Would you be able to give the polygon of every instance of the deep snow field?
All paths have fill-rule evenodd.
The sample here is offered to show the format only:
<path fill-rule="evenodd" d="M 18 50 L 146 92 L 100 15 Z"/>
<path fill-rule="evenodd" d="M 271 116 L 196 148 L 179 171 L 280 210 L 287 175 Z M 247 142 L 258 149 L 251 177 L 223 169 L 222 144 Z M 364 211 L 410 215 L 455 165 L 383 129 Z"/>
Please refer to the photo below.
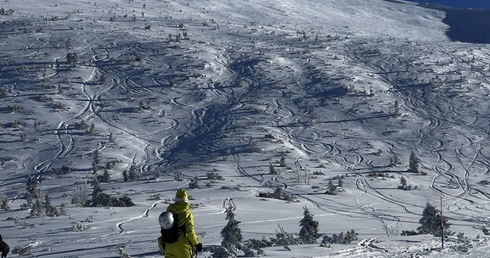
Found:
<path fill-rule="evenodd" d="M 490 45 L 452 41 L 445 33 L 451 28 L 444 22 L 444 9 L 428 9 L 407 1 L 359 0 L 328 1 L 324 0 L 246 0 L 240 1 L 218 0 L 123 0 L 89 1 L 50 0 L 9 0 L 0 2 L 6 13 L 0 16 L 0 194 L 7 199 L 9 210 L 0 210 L 0 233 L 12 249 L 25 250 L 28 257 L 160 257 L 156 243 L 159 232 L 157 217 L 171 201 L 177 188 L 182 187 L 189 192 L 199 240 L 206 248 L 221 245 L 220 231 L 226 224 L 224 209 L 231 203 L 236 204 L 236 215 L 244 240 L 275 237 L 279 227 L 292 234 L 299 233 L 303 207 L 307 207 L 319 224 L 320 233 L 330 235 L 355 229 L 360 240 L 349 245 L 332 245 L 328 248 L 316 244 L 268 247 L 264 249 L 267 257 L 489 257 L 490 241 L 481 230 L 489 225 L 490 201 L 488 181 L 490 170 Z M 110 182 L 100 184 L 104 192 L 115 197 L 129 196 L 136 205 L 131 207 L 82 207 L 71 202 L 77 189 L 90 196 L 92 189 L 94 153 L 98 153 L 97 175 L 108 169 Z M 442 201 L 443 212 L 455 234 L 447 239 L 443 250 L 439 239 L 430 235 L 400 236 L 402 230 L 416 230 L 427 202 L 439 209 Z M 26 183 L 29 176 L 36 177 L 43 193 L 49 195 L 53 206 L 63 205 L 66 215 L 33 217 L 26 208 Z M 292 201 L 258 197 L 259 193 L 272 192 L 279 187 L 296 199 Z M 420 174 L 407 172 L 409 157 L 413 150 L 420 162 Z M 326 194 L 330 180 L 336 185 L 340 176 L 344 184 L 335 196 Z M 136 170 L 137 180 L 123 181 L 123 171 Z M 402 175 L 413 190 L 398 190 Z M 189 188 L 189 182 L 198 177 L 199 188 Z"/>

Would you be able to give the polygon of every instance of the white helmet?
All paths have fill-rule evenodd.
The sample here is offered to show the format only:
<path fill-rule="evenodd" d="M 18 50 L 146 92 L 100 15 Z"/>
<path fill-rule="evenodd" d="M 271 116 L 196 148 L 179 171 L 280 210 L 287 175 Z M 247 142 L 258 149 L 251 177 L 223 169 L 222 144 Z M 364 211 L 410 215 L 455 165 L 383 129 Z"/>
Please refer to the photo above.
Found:
<path fill-rule="evenodd" d="M 173 214 L 170 212 L 165 211 L 167 212 L 162 212 L 159 216 L 159 223 L 161 227 L 161 228 L 165 229 L 169 229 L 173 226 L 174 222 Z"/>

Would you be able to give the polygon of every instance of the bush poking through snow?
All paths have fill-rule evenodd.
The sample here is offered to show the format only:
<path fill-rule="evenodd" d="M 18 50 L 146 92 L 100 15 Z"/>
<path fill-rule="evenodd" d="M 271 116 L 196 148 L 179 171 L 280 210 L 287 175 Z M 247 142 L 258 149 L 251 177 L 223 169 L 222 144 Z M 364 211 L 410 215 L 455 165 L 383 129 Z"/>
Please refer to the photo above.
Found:
<path fill-rule="evenodd" d="M 270 247 L 274 244 L 273 243 L 272 241 L 264 238 L 265 239 L 259 240 L 251 239 L 247 240 L 243 246 L 243 250 L 245 254 L 246 257 L 254 257 L 265 256 L 265 252 L 261 249 L 266 247 Z"/>
<path fill-rule="evenodd" d="M 0 208 L 6 211 L 9 211 L 10 209 L 8 203 L 8 199 L 6 195 L 4 194 L 0 194 Z"/>
<path fill-rule="evenodd" d="M 292 201 L 291 202 L 296 200 L 294 196 L 289 194 L 285 193 L 281 187 L 277 187 L 272 194 L 271 192 L 265 193 L 259 193 L 259 197 L 266 198 L 271 198 L 288 201 Z"/>
<path fill-rule="evenodd" d="M 79 222 L 73 222 L 72 224 L 72 228 L 74 232 L 80 232 L 86 230 L 88 227 L 85 225 Z"/>
<path fill-rule="evenodd" d="M 75 53 L 74 53 L 71 52 L 66 54 L 66 60 L 68 64 L 72 64 L 73 65 L 77 63 L 78 61 L 78 55 Z"/>
<path fill-rule="evenodd" d="M 130 258 L 131 256 L 125 252 L 124 247 L 125 246 L 119 246 L 118 248 L 120 257 L 123 258 Z"/>
<path fill-rule="evenodd" d="M 417 186 L 413 187 L 412 185 L 408 185 L 407 182 L 406 178 L 402 176 L 400 179 L 400 184 L 397 188 L 397 189 L 404 190 L 415 190 L 419 188 Z"/>
<path fill-rule="evenodd" d="M 327 246 L 330 244 L 339 244 L 346 245 L 358 240 L 358 233 L 353 230 L 349 231 L 347 231 L 347 233 L 342 232 L 337 235 L 338 234 L 333 234 L 332 236 L 324 235 L 321 244 L 321 246 Z"/>
<path fill-rule="evenodd" d="M 92 183 L 93 187 L 92 198 L 86 202 L 85 206 L 90 207 L 129 207 L 134 206 L 133 201 L 126 195 L 120 198 L 113 197 L 103 192 L 103 189 L 101 188 L 99 180 L 95 177 Z"/>
<path fill-rule="evenodd" d="M 401 236 L 410 236 L 419 235 L 420 233 L 414 230 L 404 230 L 401 232 Z"/>
<path fill-rule="evenodd" d="M 295 245 L 300 244 L 300 240 L 299 239 L 296 235 L 287 233 L 280 225 L 278 225 L 279 229 L 279 231 L 276 230 L 276 238 L 274 239 L 275 243 L 274 245 L 279 246 L 291 245 Z"/>
<path fill-rule="evenodd" d="M 213 255 L 209 258 L 226 258 L 235 257 L 225 248 L 221 246 L 212 246 L 207 248 L 207 250 Z"/>
<path fill-rule="evenodd" d="M 223 177 L 214 171 L 206 173 L 206 175 L 207 179 L 212 180 L 224 180 Z"/>
<path fill-rule="evenodd" d="M 486 235 L 490 235 L 490 234 L 489 230 L 485 227 L 483 227 L 482 230 L 483 234 Z"/>
<path fill-rule="evenodd" d="M 30 247 L 31 246 L 20 247 L 22 246 L 17 246 L 13 248 L 12 253 L 13 254 L 18 254 L 20 256 L 26 256 L 31 254 Z"/>
<path fill-rule="evenodd" d="M 12 15 L 14 14 L 14 10 L 13 9 L 5 10 L 2 6 L 0 9 L 0 15 Z"/>
<path fill-rule="evenodd" d="M 189 184 L 189 188 L 192 189 L 200 188 L 199 184 L 199 180 L 197 176 L 197 175 L 192 179 L 190 180 Z"/>
<path fill-rule="evenodd" d="M 245 257 L 258 257 L 265 256 L 265 252 L 261 249 L 255 249 L 248 246 L 246 246 L 242 247 L 242 248 Z"/>

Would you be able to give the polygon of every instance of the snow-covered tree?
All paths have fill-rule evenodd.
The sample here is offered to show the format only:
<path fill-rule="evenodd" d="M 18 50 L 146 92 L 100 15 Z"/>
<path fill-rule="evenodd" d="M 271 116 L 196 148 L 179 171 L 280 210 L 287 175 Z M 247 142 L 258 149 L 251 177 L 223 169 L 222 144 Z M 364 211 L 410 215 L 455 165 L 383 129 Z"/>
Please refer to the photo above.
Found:
<path fill-rule="evenodd" d="M 95 149 L 93 152 L 93 159 L 92 166 L 92 170 L 94 174 L 97 173 L 101 159 L 100 161 L 100 157 L 98 149 Z M 92 125 L 93 127 L 93 124 Z"/>
<path fill-rule="evenodd" d="M 395 102 L 394 109 L 394 115 L 396 116 L 400 116 L 401 114 L 401 110 L 400 112 L 401 107 L 400 103 L 397 99 Z"/>
<path fill-rule="evenodd" d="M 83 206 L 86 205 L 89 198 L 88 193 L 88 187 L 87 182 L 83 182 L 81 183 L 76 183 L 73 192 L 73 196 L 72 201 L 71 203 L 79 206 Z"/>
<path fill-rule="evenodd" d="M 419 173 L 419 161 L 414 151 L 412 151 L 409 160 L 409 171 L 415 173 Z"/>
<path fill-rule="evenodd" d="M 340 177 L 339 176 L 337 186 L 339 187 L 343 187 L 343 183 L 344 185 L 342 178 Z"/>
<path fill-rule="evenodd" d="M 35 199 L 42 197 L 40 193 L 41 193 L 41 191 L 39 187 L 37 179 L 33 176 L 30 176 L 27 181 L 26 186 L 26 193 L 27 201 L 28 205 L 32 203 Z"/>
<path fill-rule="evenodd" d="M 291 234 L 287 233 L 278 223 L 279 229 L 279 231 L 276 230 L 276 234 L 275 245 L 279 246 L 294 245 L 300 244 L 300 241 L 296 234 Z"/>
<path fill-rule="evenodd" d="M 300 228 L 299 238 L 303 243 L 310 244 L 316 243 L 317 240 L 320 236 L 318 232 L 318 229 L 319 223 L 313 219 L 313 214 L 310 213 L 310 212 L 305 205 L 303 214 L 304 216 L 302 220 L 300 222 L 301 230 Z"/>
<path fill-rule="evenodd" d="M 338 234 L 333 234 L 332 236 L 324 235 L 320 246 L 326 247 L 330 245 L 331 244 L 340 244 L 345 245 L 350 244 L 355 241 L 358 240 L 358 233 L 353 230 L 349 231 L 347 231 L 347 233 L 342 232 Z"/>
<path fill-rule="evenodd" d="M 42 200 L 38 198 L 35 201 L 31 206 L 30 212 L 30 216 L 35 217 L 41 217 L 43 214 L 43 204 Z"/>
<path fill-rule="evenodd" d="M 51 203 L 51 199 L 48 194 L 45 194 L 44 203 L 44 210 L 46 215 L 50 217 L 56 217 L 64 215 L 66 215 L 65 212 L 63 203 L 61 206 L 53 206 Z"/>
<path fill-rule="evenodd" d="M 282 199 L 284 195 L 283 189 L 280 187 L 276 187 L 276 188 L 273 193 L 273 198 L 278 199 Z"/>
<path fill-rule="evenodd" d="M 270 162 L 269 167 L 270 174 L 274 175 L 278 174 L 278 173 L 273 164 L 271 163 Z"/>
<path fill-rule="evenodd" d="M 285 156 L 284 152 L 281 156 L 280 160 L 279 164 L 280 162 L 280 167 L 287 167 Z"/>
<path fill-rule="evenodd" d="M 97 177 L 94 177 L 92 183 L 93 189 L 91 197 L 91 205 L 93 206 L 97 206 L 99 202 L 100 198 L 100 194 L 104 193 L 103 192 L 103 189 L 101 188 L 100 183 Z M 88 205 L 90 205 L 89 203 Z"/>
<path fill-rule="evenodd" d="M 8 197 L 4 194 L 0 193 L 0 209 L 2 209 L 6 211 L 9 211 L 10 210 L 9 206 L 9 202 Z"/>
<path fill-rule="evenodd" d="M 482 229 L 483 234 L 486 235 L 490 235 L 490 232 L 488 228 L 484 227 Z"/>
<path fill-rule="evenodd" d="M 126 171 L 125 169 L 122 173 L 123 177 L 123 181 L 126 182 L 129 180 L 128 175 L 127 169 Z"/>
<path fill-rule="evenodd" d="M 198 188 L 200 188 L 199 184 L 199 180 L 197 176 L 197 175 L 192 179 L 190 180 L 189 184 L 189 188 L 193 189 Z"/>
<path fill-rule="evenodd" d="M 324 193 L 327 194 L 332 195 L 336 195 L 337 193 L 337 186 L 333 184 L 332 180 L 329 180 L 329 181 L 326 192 Z"/>
<path fill-rule="evenodd" d="M 441 231 L 442 223 L 444 226 L 444 235 L 450 234 L 451 232 L 447 230 L 449 227 L 446 216 L 445 218 L 444 216 L 441 222 L 441 215 L 440 211 L 436 210 L 436 208 L 429 203 L 427 203 L 423 211 L 422 218 L 418 222 L 422 225 L 416 229 L 422 234 L 432 234 L 436 236 L 441 236 Z"/>
<path fill-rule="evenodd" d="M 241 230 L 237 225 L 242 222 L 236 220 L 234 210 L 235 212 L 235 207 L 229 206 L 226 211 L 226 218 L 228 221 L 227 225 L 221 230 L 221 235 L 223 239 L 221 243 L 221 246 L 225 247 L 232 255 L 237 256 L 238 246 L 242 243 L 242 239 Z"/>
<path fill-rule="evenodd" d="M 107 169 L 104 169 L 103 175 L 101 176 L 100 181 L 101 182 L 107 183 L 110 182 L 110 175 Z"/>
<path fill-rule="evenodd" d="M 131 165 L 129 169 L 128 179 L 131 181 L 135 181 L 138 180 L 138 176 L 137 171 L 134 165 Z"/>
<path fill-rule="evenodd" d="M 402 176 L 400 179 L 400 186 L 397 188 L 405 190 L 407 189 L 407 182 L 406 178 Z"/>

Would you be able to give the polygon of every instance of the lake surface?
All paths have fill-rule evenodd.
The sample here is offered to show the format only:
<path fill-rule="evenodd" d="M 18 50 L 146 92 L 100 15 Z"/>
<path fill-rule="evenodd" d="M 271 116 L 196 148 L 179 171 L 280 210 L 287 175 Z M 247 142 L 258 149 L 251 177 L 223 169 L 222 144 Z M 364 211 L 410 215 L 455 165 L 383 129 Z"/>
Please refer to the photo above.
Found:
<path fill-rule="evenodd" d="M 466 9 L 470 8 L 475 9 L 485 9 L 490 10 L 490 0 L 410 0 L 408 1 L 423 3 L 434 3 L 450 7 L 461 9 Z"/>

